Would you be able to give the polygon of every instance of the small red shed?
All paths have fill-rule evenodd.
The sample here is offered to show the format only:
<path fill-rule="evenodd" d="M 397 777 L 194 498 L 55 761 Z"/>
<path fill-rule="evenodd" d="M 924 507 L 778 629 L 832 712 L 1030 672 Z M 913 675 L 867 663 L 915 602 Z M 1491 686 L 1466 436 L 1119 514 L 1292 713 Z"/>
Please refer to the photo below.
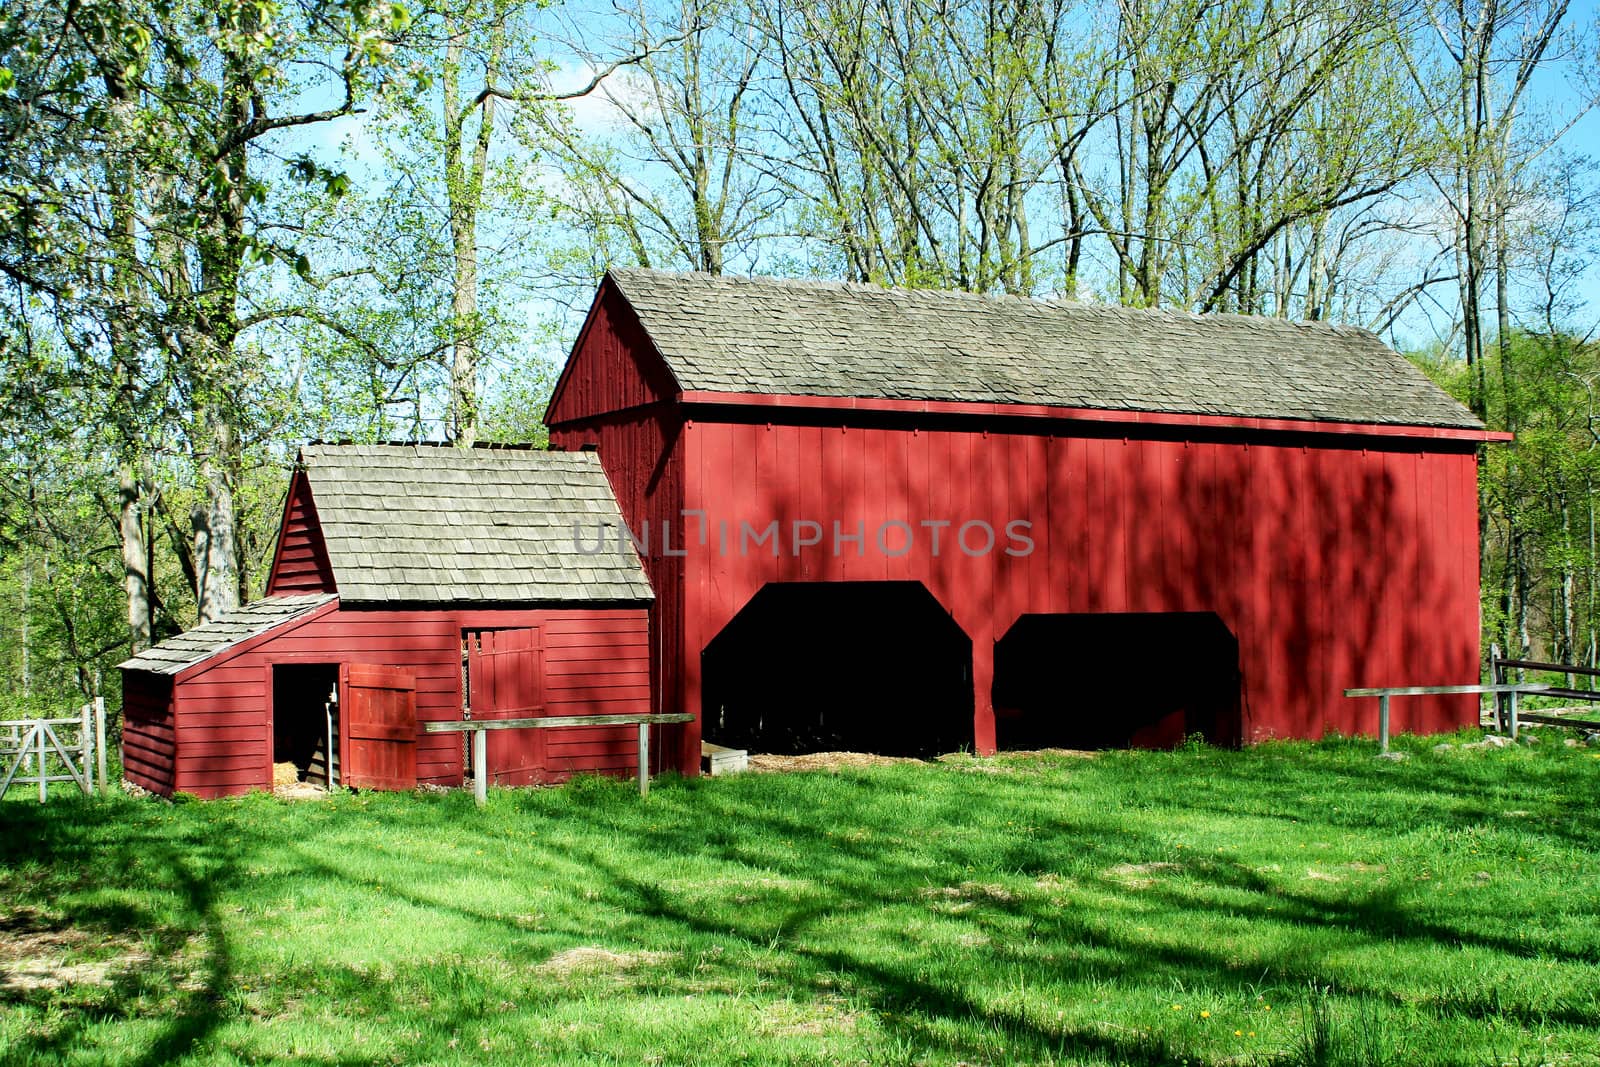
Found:
<path fill-rule="evenodd" d="M 614 269 L 601 284 L 546 415 L 556 447 L 598 450 L 656 591 L 651 639 L 660 663 L 658 706 L 698 716 L 676 734 L 677 767 L 695 772 L 701 738 L 776 751 L 846 746 L 912 753 L 960 748 L 1169 744 L 1195 732 L 1221 743 L 1373 730 L 1371 707 L 1341 697 L 1345 687 L 1475 681 L 1479 662 L 1476 449 L 1500 438 L 1369 331 L 1330 325 L 835 284 Z M 1432 732 L 1474 720 L 1474 699 L 1442 697 L 1400 705 L 1398 728 Z"/>
<path fill-rule="evenodd" d="M 651 703 L 647 611 L 652 595 L 638 556 L 626 538 L 587 552 L 573 534 L 576 527 L 620 527 L 621 518 L 605 474 L 595 454 L 417 446 L 312 446 L 303 449 L 290 486 L 265 597 L 123 662 L 125 778 L 161 794 L 183 791 L 209 797 L 272 788 L 275 765 L 292 764 L 298 778 L 369 788 L 409 788 L 420 782 L 461 784 L 465 766 L 461 735 L 425 733 L 422 721 L 478 718 L 647 713 Z M 555 781 L 578 771 L 628 773 L 635 767 L 637 734 L 629 728 L 489 731 L 489 770 L 497 784 Z"/>

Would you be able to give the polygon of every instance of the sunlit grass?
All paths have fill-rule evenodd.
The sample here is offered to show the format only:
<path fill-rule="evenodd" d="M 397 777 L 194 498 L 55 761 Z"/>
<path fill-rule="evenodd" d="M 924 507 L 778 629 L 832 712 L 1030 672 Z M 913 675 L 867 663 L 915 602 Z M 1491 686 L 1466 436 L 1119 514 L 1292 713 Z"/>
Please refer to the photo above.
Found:
<path fill-rule="evenodd" d="M 1600 758 L 1552 739 L 1532 748 L 1441 753 L 1408 738 L 1409 762 L 1375 761 L 1370 743 L 1271 744 L 1244 751 L 975 759 L 830 773 L 659 782 L 643 803 L 626 784 L 588 780 L 557 790 L 494 793 L 482 812 L 464 795 L 339 795 L 325 802 L 70 800 L 0 806 L 0 966 L 10 973 L 94 964 L 61 986 L 0 989 L 0 1062 L 787 1063 L 1487 1064 L 1600 1063 L 1600 862 L 1591 850 L 1599 830 Z"/>

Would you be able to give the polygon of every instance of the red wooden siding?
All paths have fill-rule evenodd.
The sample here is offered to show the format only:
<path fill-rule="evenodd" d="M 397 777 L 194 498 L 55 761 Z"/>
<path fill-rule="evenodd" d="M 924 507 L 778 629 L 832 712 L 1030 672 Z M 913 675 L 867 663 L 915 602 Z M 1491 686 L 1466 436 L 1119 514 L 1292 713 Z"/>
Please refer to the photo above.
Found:
<path fill-rule="evenodd" d="M 546 419 L 551 425 L 564 424 L 659 403 L 675 396 L 679 392 L 669 370 L 657 355 L 632 309 L 608 280 L 601 286 L 575 350 L 586 352 L 585 358 L 570 359 L 554 390 Z"/>
<path fill-rule="evenodd" d="M 935 430 L 696 421 L 685 432 L 686 505 L 730 526 L 808 520 L 867 530 L 867 551 L 834 555 L 827 543 L 798 553 L 719 551 L 715 528 L 705 548 L 690 544 L 683 609 L 686 632 L 682 688 L 664 693 L 666 704 L 699 712 L 699 653 L 766 581 L 915 579 L 924 583 L 973 641 L 977 745 L 993 746 L 993 720 L 988 701 L 993 644 L 1025 613 L 1215 611 L 1238 637 L 1244 678 L 1244 739 L 1374 730 L 1374 708 L 1342 697 L 1344 687 L 1470 682 L 1478 669 L 1477 541 L 1474 455 L 1468 443 L 1367 439 L 1187 440 Z M 886 521 L 987 521 L 998 533 L 1014 518 L 1030 521 L 1034 550 L 1021 558 L 1000 551 L 974 558 L 953 547 L 951 526 L 936 557 L 919 531 L 918 549 L 893 558 L 875 549 L 874 532 Z M 1473 718 L 1472 699 L 1441 698 L 1396 704 L 1397 730 L 1450 729 Z"/>
<path fill-rule="evenodd" d="M 122 760 L 124 778 L 144 788 L 163 795 L 171 795 L 174 789 L 175 734 L 173 712 L 173 684 L 170 676 L 140 672 L 130 672 L 124 675 L 123 690 Z"/>
<path fill-rule="evenodd" d="M 415 675 L 418 721 L 461 718 L 461 633 L 465 629 L 540 627 L 547 645 L 547 712 L 552 715 L 642 713 L 650 708 L 647 618 L 644 608 L 505 610 L 355 610 L 342 607 L 272 635 L 248 650 L 180 680 L 176 688 L 176 787 L 206 797 L 269 788 L 271 777 L 270 667 L 275 663 L 358 663 L 404 667 Z M 551 777 L 561 778 L 576 772 L 627 773 L 636 761 L 636 739 L 628 729 L 550 730 L 546 743 Z M 458 734 L 419 734 L 416 748 L 417 778 L 424 782 L 458 785 L 463 777 L 462 743 Z"/>
<path fill-rule="evenodd" d="M 296 471 L 292 477 L 279 534 L 279 539 L 265 593 L 269 595 L 336 591 L 332 568 L 327 554 L 308 481 L 303 471 Z"/>
<path fill-rule="evenodd" d="M 622 514 L 635 534 L 653 546 L 643 560 L 655 596 L 650 615 L 648 663 L 658 711 L 678 711 L 673 699 L 660 696 L 682 692 L 684 560 L 661 552 L 663 534 L 670 534 L 674 548 L 683 543 L 683 418 L 670 402 L 677 390 L 633 313 L 607 283 L 597 298 L 592 317 L 565 369 L 547 415 L 553 447 L 569 450 L 596 446 Z M 663 731 L 667 742 L 652 741 L 652 759 L 658 769 L 664 767 L 699 768 L 699 738 L 671 726 Z"/>

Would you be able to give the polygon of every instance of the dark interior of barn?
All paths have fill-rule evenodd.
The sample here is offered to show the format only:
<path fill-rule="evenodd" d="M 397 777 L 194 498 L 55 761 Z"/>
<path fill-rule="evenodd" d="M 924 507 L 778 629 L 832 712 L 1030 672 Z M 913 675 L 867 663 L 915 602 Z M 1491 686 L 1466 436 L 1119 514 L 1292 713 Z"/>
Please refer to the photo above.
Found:
<path fill-rule="evenodd" d="M 1116 748 L 1170 748 L 1195 735 L 1214 745 L 1237 746 L 1241 736 L 1241 694 L 1238 641 L 1215 613 L 1108 613 L 1023 616 L 996 646 L 993 695 L 998 749 L 1023 750 L 1051 747 L 1090 750 Z"/>
<path fill-rule="evenodd" d="M 972 747 L 971 642 L 929 592 L 917 582 L 811 582 L 767 584 L 703 652 L 704 738 L 712 743 L 755 752 L 789 754 L 841 750 L 901 756 L 928 756 Z"/>
<path fill-rule="evenodd" d="M 275 765 L 293 764 L 296 781 L 328 786 L 330 778 L 330 748 L 333 784 L 338 782 L 338 679 L 338 666 L 334 664 L 278 664 L 273 667 L 272 722 Z"/>

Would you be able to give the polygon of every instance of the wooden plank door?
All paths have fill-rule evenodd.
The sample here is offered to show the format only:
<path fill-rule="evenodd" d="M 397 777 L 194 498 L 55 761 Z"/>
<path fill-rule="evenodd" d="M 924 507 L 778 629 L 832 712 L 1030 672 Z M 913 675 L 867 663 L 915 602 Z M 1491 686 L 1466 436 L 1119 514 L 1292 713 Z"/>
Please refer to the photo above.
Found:
<path fill-rule="evenodd" d="M 463 635 L 467 653 L 467 704 L 474 719 L 526 718 L 544 716 L 542 651 L 540 629 L 534 628 L 466 631 Z M 545 729 L 486 731 L 489 780 L 500 785 L 524 785 L 544 781 L 546 776 Z"/>
<path fill-rule="evenodd" d="M 343 705 L 341 709 L 341 754 L 342 784 L 352 787 L 387 790 L 410 790 L 417 785 L 416 764 L 417 725 L 414 671 L 399 668 L 362 664 L 341 665 Z"/>

